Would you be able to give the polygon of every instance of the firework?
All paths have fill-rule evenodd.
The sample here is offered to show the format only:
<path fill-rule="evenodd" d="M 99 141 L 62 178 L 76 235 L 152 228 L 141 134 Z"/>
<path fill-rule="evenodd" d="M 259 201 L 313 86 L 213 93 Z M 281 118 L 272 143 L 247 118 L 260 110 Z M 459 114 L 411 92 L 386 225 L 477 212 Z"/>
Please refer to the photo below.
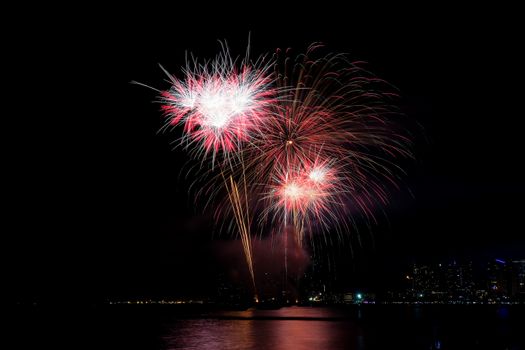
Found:
<path fill-rule="evenodd" d="M 399 172 L 394 162 L 399 157 L 410 156 L 409 139 L 403 136 L 394 118 L 399 115 L 391 103 L 396 97 L 393 88 L 361 67 L 359 62 L 351 63 L 344 55 L 330 54 L 313 59 L 318 48 L 314 45 L 307 53 L 293 58 L 287 53 L 284 58 L 278 59 L 274 69 L 276 90 L 280 93 L 272 110 L 250 139 L 250 146 L 244 150 L 250 180 L 256 193 L 261 197 L 259 222 L 262 226 L 293 223 L 298 236 L 303 239 L 305 230 L 312 234 L 316 230 L 326 233 L 332 229 L 338 232 L 347 231 L 356 212 L 369 219 L 374 219 L 373 210 L 377 203 L 385 204 L 387 200 L 387 187 L 396 183 Z"/>
<path fill-rule="evenodd" d="M 203 160 L 211 158 L 212 173 L 217 163 L 219 175 L 213 179 L 222 178 L 219 184 L 212 182 L 203 191 L 211 194 L 208 201 L 223 190 L 227 193 L 227 211 L 232 214 L 236 229 L 242 242 L 249 270 L 255 290 L 255 277 L 253 265 L 250 227 L 252 222 L 248 198 L 248 188 L 245 173 L 236 168 L 242 168 L 244 147 L 254 133 L 264 121 L 274 103 L 274 91 L 271 86 L 272 78 L 269 69 L 272 65 L 262 57 L 254 62 L 249 60 L 248 51 L 245 59 L 239 62 L 231 58 L 225 43 L 222 52 L 213 60 L 199 64 L 195 59 L 188 63 L 184 72 L 184 79 L 180 80 L 168 73 L 172 87 L 161 94 L 162 109 L 167 117 L 167 126 L 183 125 L 183 135 L 179 142 L 195 156 Z"/>
<path fill-rule="evenodd" d="M 316 57 L 320 45 L 312 45 L 306 53 L 295 56 L 279 51 L 270 61 L 263 56 L 254 62 L 246 58 L 240 61 L 232 59 L 225 44 L 223 50 L 214 60 L 199 63 L 194 59 L 187 64 L 183 80 L 169 74 L 171 88 L 161 94 L 162 109 L 167 118 L 167 126 L 182 125 L 183 134 L 178 141 L 196 158 L 201 159 L 199 167 L 204 168 L 204 184 L 196 191 L 211 203 L 213 197 L 226 198 L 216 209 L 217 219 L 232 218 L 231 225 L 240 236 L 249 270 L 255 287 L 255 275 L 252 257 L 251 237 L 255 224 L 262 231 L 270 226 L 272 232 L 279 226 L 283 232 L 292 224 L 298 244 L 303 245 L 308 234 L 313 244 L 314 233 L 318 231 L 326 238 L 331 229 L 340 234 L 348 229 L 356 212 L 368 219 L 374 218 L 373 207 L 387 202 L 387 188 L 398 181 L 399 169 L 395 163 L 398 157 L 411 157 L 409 139 L 403 135 L 395 119 L 398 114 L 393 106 L 396 96 L 395 89 L 363 68 L 361 62 L 350 62 L 345 55 L 333 54 Z M 205 167 L 205 160 L 210 160 L 211 167 Z"/>
<path fill-rule="evenodd" d="M 168 73 L 172 85 L 170 89 L 161 94 L 162 109 L 167 117 L 167 125 L 177 125 L 182 124 L 184 133 L 180 140 L 183 145 L 201 155 L 211 154 L 214 162 L 218 153 L 222 151 L 226 155 L 238 151 L 265 117 L 269 107 L 273 102 L 273 90 L 269 87 L 272 81 L 268 72 L 269 64 L 264 63 L 264 57 L 254 63 L 244 60 L 238 64 L 230 57 L 227 46 L 223 46 L 223 52 L 213 60 L 199 64 L 194 59 L 192 64 L 188 63 L 184 72 L 185 77 L 181 80 Z"/>

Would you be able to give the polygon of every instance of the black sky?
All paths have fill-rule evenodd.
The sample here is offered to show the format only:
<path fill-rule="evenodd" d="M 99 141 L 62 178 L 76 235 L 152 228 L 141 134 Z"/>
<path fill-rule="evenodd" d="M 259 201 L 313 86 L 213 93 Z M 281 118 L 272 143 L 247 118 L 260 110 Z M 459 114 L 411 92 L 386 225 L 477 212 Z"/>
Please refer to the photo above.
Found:
<path fill-rule="evenodd" d="M 7 75 L 16 78 L 8 88 L 14 92 L 6 118 L 7 160 L 5 245 L 9 286 L 18 297 L 53 298 L 57 295 L 79 295 L 97 299 L 105 296 L 192 293 L 208 288 L 208 280 L 217 273 L 209 219 L 193 206 L 186 183 L 178 178 L 187 155 L 169 146 L 175 135 L 157 135 L 162 122 L 153 91 L 128 83 L 135 80 L 160 88 L 167 88 L 159 63 L 177 75 L 187 49 L 200 57 L 212 57 L 218 49 L 217 39 L 226 39 L 235 53 L 243 53 L 250 30 L 254 55 L 290 46 L 299 52 L 315 41 L 322 41 L 333 51 L 350 53 L 353 59 L 368 61 L 370 70 L 399 88 L 404 99 L 399 103 L 407 117 L 422 126 L 416 133 L 416 161 L 407 163 L 407 173 L 401 191 L 392 193 L 392 202 L 385 210 L 388 216 L 370 229 L 376 245 L 366 244 L 347 265 L 369 276 L 368 281 L 398 273 L 393 267 L 415 259 L 456 257 L 525 256 L 523 220 L 525 188 L 523 164 L 523 71 L 519 29 L 510 11 L 461 11 L 435 8 L 377 12 L 347 9 L 281 6 L 255 11 L 237 11 L 224 18 L 226 11 L 176 8 L 71 9 L 64 15 L 17 14 L 29 32 L 10 34 Z"/>

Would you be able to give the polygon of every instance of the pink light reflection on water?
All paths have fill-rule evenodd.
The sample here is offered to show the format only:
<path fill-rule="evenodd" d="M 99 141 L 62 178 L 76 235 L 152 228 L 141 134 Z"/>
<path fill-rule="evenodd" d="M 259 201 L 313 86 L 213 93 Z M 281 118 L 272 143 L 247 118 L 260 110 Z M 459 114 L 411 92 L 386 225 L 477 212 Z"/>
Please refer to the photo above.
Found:
<path fill-rule="evenodd" d="M 250 349 L 254 350 L 271 349 L 279 350 L 334 349 L 364 349 L 361 331 L 354 321 L 344 318 L 335 310 L 313 308 L 289 307 L 276 310 L 261 310 L 229 311 L 212 314 L 206 319 L 187 320 L 174 324 L 170 335 L 164 338 L 168 350 L 183 349 L 229 349 L 233 350 Z"/>

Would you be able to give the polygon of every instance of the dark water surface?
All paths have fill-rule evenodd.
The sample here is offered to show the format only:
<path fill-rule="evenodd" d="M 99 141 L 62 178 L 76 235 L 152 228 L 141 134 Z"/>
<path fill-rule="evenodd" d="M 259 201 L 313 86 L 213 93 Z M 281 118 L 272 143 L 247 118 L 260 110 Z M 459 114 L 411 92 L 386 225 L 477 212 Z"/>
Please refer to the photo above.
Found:
<path fill-rule="evenodd" d="M 525 306 L 449 305 L 367 305 L 340 308 L 302 307 L 287 307 L 276 310 L 221 311 L 195 307 L 183 308 L 165 305 L 109 305 L 65 312 L 56 312 L 51 308 L 36 308 L 19 311 L 15 322 L 17 342 L 13 349 L 33 349 L 70 344 L 69 348 L 112 349 L 258 349 L 292 350 L 315 349 L 464 349 L 525 349 Z"/>

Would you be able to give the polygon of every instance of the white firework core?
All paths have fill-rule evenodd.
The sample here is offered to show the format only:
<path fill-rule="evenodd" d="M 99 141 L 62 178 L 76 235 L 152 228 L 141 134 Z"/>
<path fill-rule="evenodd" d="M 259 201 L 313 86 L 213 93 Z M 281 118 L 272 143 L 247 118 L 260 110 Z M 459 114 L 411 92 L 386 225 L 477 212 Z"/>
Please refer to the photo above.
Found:
<path fill-rule="evenodd" d="M 253 103 L 251 94 L 242 87 L 231 83 L 224 83 L 218 86 L 216 84 L 206 87 L 199 97 L 197 108 L 204 118 L 203 124 L 218 129 L 226 128 L 235 117 L 241 116 Z"/>
<path fill-rule="evenodd" d="M 316 168 L 312 170 L 309 175 L 310 180 L 311 180 L 317 183 L 320 183 L 324 181 L 326 176 L 327 170 L 323 168 Z"/>
<path fill-rule="evenodd" d="M 295 199 L 299 198 L 302 194 L 302 190 L 301 187 L 294 183 L 292 183 L 285 186 L 284 191 L 285 196 L 291 198 L 291 199 Z"/>

